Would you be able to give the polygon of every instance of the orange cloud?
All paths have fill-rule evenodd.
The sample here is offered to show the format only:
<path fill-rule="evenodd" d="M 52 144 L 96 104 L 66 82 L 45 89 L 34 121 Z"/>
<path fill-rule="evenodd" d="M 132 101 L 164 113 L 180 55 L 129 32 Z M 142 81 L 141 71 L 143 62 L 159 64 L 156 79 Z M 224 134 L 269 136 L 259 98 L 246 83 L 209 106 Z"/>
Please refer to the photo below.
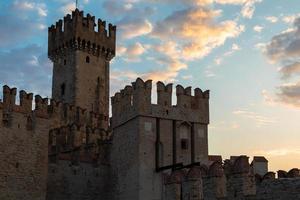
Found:
<path fill-rule="evenodd" d="M 224 44 L 227 39 L 237 37 L 240 33 L 244 31 L 244 27 L 231 20 L 224 21 L 219 23 L 214 20 L 221 15 L 221 10 L 213 10 L 201 7 L 196 8 L 190 8 L 175 12 L 155 25 L 151 34 L 154 38 L 158 38 L 162 43 L 153 46 L 155 50 L 165 57 L 164 62 L 168 67 L 163 74 L 169 73 L 170 75 L 164 77 L 170 79 L 174 79 L 177 75 L 179 71 L 187 68 L 187 62 L 202 58 L 208 55 L 214 49 Z M 159 61 L 160 65 L 162 63 L 160 59 Z"/>

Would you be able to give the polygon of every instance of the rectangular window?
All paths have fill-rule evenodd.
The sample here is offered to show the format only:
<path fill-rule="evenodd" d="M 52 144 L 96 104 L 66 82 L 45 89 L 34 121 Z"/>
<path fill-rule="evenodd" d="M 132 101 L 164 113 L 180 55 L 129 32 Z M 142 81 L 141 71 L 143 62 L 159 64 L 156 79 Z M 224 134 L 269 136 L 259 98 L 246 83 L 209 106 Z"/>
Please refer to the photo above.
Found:
<path fill-rule="evenodd" d="M 181 149 L 186 150 L 188 149 L 188 139 L 181 139 Z"/>
<path fill-rule="evenodd" d="M 145 131 L 147 132 L 151 132 L 152 130 L 152 123 L 150 122 L 145 122 L 144 127 Z"/>

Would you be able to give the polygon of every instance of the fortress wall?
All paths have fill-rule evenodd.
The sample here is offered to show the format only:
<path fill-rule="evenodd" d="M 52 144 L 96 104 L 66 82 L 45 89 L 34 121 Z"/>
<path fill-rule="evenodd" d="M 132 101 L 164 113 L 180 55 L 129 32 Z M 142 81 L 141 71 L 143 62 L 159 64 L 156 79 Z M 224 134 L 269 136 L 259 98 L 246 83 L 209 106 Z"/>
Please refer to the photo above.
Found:
<path fill-rule="evenodd" d="M 151 104 L 152 82 L 151 80 L 145 81 L 139 78 L 129 86 L 127 86 L 122 90 L 114 95 L 112 98 L 112 110 L 113 114 L 112 123 L 113 128 L 139 115 L 151 117 L 156 117 L 173 120 L 193 122 L 204 124 L 209 124 L 209 91 L 201 92 L 203 91 L 197 87 L 194 91 L 194 96 L 191 95 L 191 88 L 189 87 L 184 89 L 181 85 L 176 86 L 177 104 L 173 107 L 171 101 L 172 90 L 171 89 L 172 85 L 170 84 L 166 86 L 160 82 L 157 83 L 158 100 L 157 104 Z"/>
<path fill-rule="evenodd" d="M 48 187 L 47 200 L 80 200 L 87 199 L 91 200 L 106 199 L 111 199 L 109 191 L 110 187 L 109 182 L 111 180 L 109 170 L 109 166 L 105 165 L 100 165 L 96 167 L 88 163 L 83 163 L 83 162 L 78 165 L 72 165 L 70 161 L 59 160 L 58 164 L 49 164 L 49 176 Z"/>
<path fill-rule="evenodd" d="M 139 145 L 137 141 L 139 141 L 138 126 L 139 122 L 137 118 L 133 118 L 131 122 L 118 127 L 113 130 L 113 141 L 111 153 L 111 157 L 110 164 L 111 164 L 112 176 L 110 180 L 112 183 L 112 194 L 114 195 L 112 199 L 117 200 L 121 199 L 124 200 L 140 200 L 139 191 L 140 168 L 139 155 Z"/>
<path fill-rule="evenodd" d="M 46 196 L 46 190 L 48 159 L 48 132 L 50 125 L 49 121 L 41 112 L 42 109 L 40 105 L 37 106 L 36 110 L 32 111 L 32 94 L 28 94 L 22 90 L 20 93 L 20 105 L 15 104 L 16 89 L 4 86 L 3 102 L 0 103 L 0 187 L 0 199 L 40 200 L 44 200 Z"/>
<path fill-rule="evenodd" d="M 207 125 L 209 123 L 208 108 L 200 106 L 201 102 L 205 102 L 205 106 L 208 106 L 209 91 L 203 93 L 200 89 L 196 89 L 193 97 L 191 93 L 191 88 L 183 89 L 182 85 L 177 87 L 177 97 L 178 101 L 176 106 L 172 106 L 172 84 L 165 85 L 159 81 L 157 84 L 157 91 L 158 95 L 157 104 L 151 104 L 152 80 L 144 81 L 138 78 L 131 86 L 127 86 L 112 97 L 112 108 L 113 116 L 111 121 L 114 135 L 113 144 L 113 149 L 127 147 L 124 143 L 121 139 L 115 139 L 122 137 L 121 135 L 128 135 L 127 137 L 123 136 L 126 141 L 132 143 L 133 147 L 137 146 L 140 155 L 136 155 L 132 152 L 127 154 L 124 152 L 119 156 L 127 158 L 129 156 L 134 158 L 138 164 L 138 170 L 139 176 L 137 184 L 139 189 L 136 192 L 145 200 L 158 200 L 163 199 L 164 194 L 163 179 L 163 174 L 159 169 L 177 164 L 188 165 L 197 161 L 208 160 Z M 170 192 L 178 186 L 168 186 Z M 187 183 L 191 188 L 193 184 Z M 122 143 L 118 143 L 117 141 L 122 141 Z"/>
<path fill-rule="evenodd" d="M 300 199 L 300 192 L 299 194 L 300 188 L 300 177 L 298 178 L 287 178 L 271 180 L 264 180 L 257 188 L 257 193 L 256 197 L 257 199 L 266 200 L 275 200 Z"/>

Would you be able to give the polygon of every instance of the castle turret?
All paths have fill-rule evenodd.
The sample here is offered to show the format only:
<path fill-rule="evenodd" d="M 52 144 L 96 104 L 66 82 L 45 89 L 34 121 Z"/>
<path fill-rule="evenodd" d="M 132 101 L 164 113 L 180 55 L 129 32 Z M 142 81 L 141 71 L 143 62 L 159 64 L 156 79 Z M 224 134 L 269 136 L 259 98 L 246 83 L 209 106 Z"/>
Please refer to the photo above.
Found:
<path fill-rule="evenodd" d="M 116 26 L 109 24 L 107 31 L 105 21 L 98 19 L 98 31 L 94 30 L 96 26 L 95 17 L 88 14 L 85 17 L 83 11 L 76 10 L 70 15 L 66 15 L 63 20 L 59 20 L 56 24 L 49 27 L 48 46 L 48 56 L 54 62 L 53 75 L 53 80 L 52 93 L 53 99 L 75 105 L 100 115 L 102 127 L 105 131 L 108 127 L 109 109 L 109 64 L 111 59 L 115 56 L 116 38 Z"/>

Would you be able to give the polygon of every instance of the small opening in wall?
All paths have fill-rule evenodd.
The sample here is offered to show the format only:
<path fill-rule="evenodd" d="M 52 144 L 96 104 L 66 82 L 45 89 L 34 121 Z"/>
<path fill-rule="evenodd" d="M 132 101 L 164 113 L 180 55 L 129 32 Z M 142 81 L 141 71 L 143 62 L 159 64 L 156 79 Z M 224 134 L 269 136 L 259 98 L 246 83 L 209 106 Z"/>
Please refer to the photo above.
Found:
<path fill-rule="evenodd" d="M 90 57 L 88 55 L 86 58 L 86 63 L 90 63 Z"/>
<path fill-rule="evenodd" d="M 19 163 L 17 162 L 15 166 L 17 168 L 19 168 Z"/>
<path fill-rule="evenodd" d="M 64 82 L 61 86 L 61 96 L 64 96 L 65 94 L 65 84 Z"/>
<path fill-rule="evenodd" d="M 67 63 L 66 59 L 63 59 L 65 60 L 63 61 L 65 66 Z"/>
<path fill-rule="evenodd" d="M 188 148 L 188 139 L 181 139 L 181 147 L 183 150 L 187 150 Z"/>

